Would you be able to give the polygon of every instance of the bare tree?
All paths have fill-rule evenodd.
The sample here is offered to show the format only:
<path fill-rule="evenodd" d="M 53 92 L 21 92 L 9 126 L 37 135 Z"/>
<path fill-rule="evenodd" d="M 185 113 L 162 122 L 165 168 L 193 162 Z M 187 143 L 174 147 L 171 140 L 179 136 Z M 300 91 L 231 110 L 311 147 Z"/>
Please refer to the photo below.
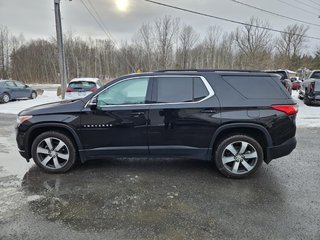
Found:
<path fill-rule="evenodd" d="M 0 79 L 3 78 L 5 79 L 9 77 L 9 49 L 10 51 L 9 42 L 9 32 L 7 27 L 0 27 Z"/>
<path fill-rule="evenodd" d="M 281 34 L 281 35 L 276 41 L 276 48 L 278 51 L 276 55 L 277 55 L 278 63 L 282 67 L 286 66 L 290 66 L 293 61 L 297 56 L 301 54 L 301 50 L 305 47 L 304 44 L 306 43 L 307 39 L 305 38 L 306 32 L 307 32 L 309 28 L 303 25 L 293 24 L 295 25 L 290 25 L 285 28 Z"/>
<path fill-rule="evenodd" d="M 142 53 L 145 57 L 146 59 L 146 63 L 144 67 L 145 70 L 148 71 L 152 70 L 154 67 L 153 59 L 153 55 L 154 51 L 153 52 L 154 46 L 153 33 L 153 29 L 150 23 L 144 23 L 141 27 L 138 32 L 138 36 L 136 37 L 136 41 L 135 41 L 138 47 L 140 45 L 142 48 Z"/>
<path fill-rule="evenodd" d="M 260 26 L 265 28 L 269 28 L 269 24 L 258 19 L 259 18 L 252 17 L 249 21 L 247 26 L 237 28 L 234 34 L 235 43 L 239 50 L 240 54 L 239 59 L 239 64 L 238 62 L 240 68 L 262 68 L 266 65 L 267 55 L 271 53 L 272 48 L 270 43 L 272 38 L 270 32 L 265 29 L 254 27 L 255 26 Z"/>
<path fill-rule="evenodd" d="M 214 26 L 210 26 L 207 31 L 206 34 L 206 36 L 204 40 L 204 44 L 206 56 L 205 61 L 206 59 L 206 65 L 205 67 L 213 68 L 217 68 L 217 60 L 218 62 L 217 56 L 218 58 L 217 50 L 219 46 L 220 42 L 221 34 L 222 34 L 222 30 L 220 27 Z"/>
<path fill-rule="evenodd" d="M 174 43 L 176 37 L 179 32 L 179 24 L 180 20 L 179 19 L 175 19 L 169 16 L 166 16 L 162 18 L 157 18 L 154 22 L 154 35 L 155 43 L 158 53 L 158 59 L 157 63 L 158 63 L 157 67 L 162 69 L 167 68 L 172 64 L 173 47 Z"/>
<path fill-rule="evenodd" d="M 192 60 L 192 55 L 190 54 L 192 49 L 198 40 L 199 38 L 199 34 L 195 32 L 195 31 L 192 26 L 188 25 L 184 25 L 179 35 L 180 45 L 178 51 L 178 55 L 180 55 L 180 61 L 179 59 L 176 61 L 181 62 L 181 66 L 183 69 L 190 68 Z"/>

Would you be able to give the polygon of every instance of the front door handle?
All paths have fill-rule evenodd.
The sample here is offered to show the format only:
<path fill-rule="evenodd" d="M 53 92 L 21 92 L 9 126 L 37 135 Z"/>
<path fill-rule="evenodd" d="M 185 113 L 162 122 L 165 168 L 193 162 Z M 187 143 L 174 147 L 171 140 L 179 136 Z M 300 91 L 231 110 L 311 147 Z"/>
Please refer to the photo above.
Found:
<path fill-rule="evenodd" d="M 199 112 L 204 113 L 215 113 L 218 111 L 214 109 L 204 109 Z"/>

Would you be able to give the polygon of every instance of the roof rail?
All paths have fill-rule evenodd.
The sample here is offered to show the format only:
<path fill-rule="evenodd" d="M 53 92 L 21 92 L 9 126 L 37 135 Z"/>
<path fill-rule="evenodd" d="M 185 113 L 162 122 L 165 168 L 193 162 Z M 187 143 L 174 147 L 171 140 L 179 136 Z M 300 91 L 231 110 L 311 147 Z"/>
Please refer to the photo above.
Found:
<path fill-rule="evenodd" d="M 167 69 L 163 70 L 153 71 L 158 73 L 165 72 L 263 72 L 259 70 L 249 70 L 231 69 Z"/>

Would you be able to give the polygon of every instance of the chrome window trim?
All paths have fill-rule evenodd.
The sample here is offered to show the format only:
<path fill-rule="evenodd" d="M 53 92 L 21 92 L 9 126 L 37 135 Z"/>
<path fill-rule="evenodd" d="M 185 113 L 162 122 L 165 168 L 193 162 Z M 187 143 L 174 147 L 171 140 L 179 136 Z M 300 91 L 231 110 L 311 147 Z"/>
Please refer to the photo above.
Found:
<path fill-rule="evenodd" d="M 200 103 L 209 99 L 215 95 L 215 94 L 211 86 L 205 77 L 197 75 L 155 75 L 153 76 L 139 76 L 123 79 L 109 86 L 102 91 L 93 96 L 86 104 L 84 108 L 87 108 L 90 101 L 94 98 L 101 94 L 105 91 L 113 86 L 122 82 L 127 81 L 134 79 L 141 78 L 148 78 L 150 81 L 150 78 L 154 78 L 175 77 L 183 77 L 200 78 L 204 84 L 209 94 L 204 98 L 198 101 L 192 102 L 185 102 L 155 103 L 134 104 L 130 104 L 110 105 L 104 105 L 101 107 L 118 107 L 143 106 L 167 105 L 182 104 L 195 104 Z"/>

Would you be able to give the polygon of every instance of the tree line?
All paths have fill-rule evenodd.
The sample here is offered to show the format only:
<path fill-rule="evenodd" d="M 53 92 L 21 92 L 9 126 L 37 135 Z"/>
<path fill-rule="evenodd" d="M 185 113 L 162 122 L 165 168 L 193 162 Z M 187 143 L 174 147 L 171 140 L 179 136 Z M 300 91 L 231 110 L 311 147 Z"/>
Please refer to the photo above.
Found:
<path fill-rule="evenodd" d="M 143 24 L 134 35 L 130 41 L 124 41 L 119 44 L 109 39 L 97 39 L 77 37 L 70 33 L 64 34 L 64 39 L 67 68 L 67 76 L 69 80 L 76 77 L 98 77 L 102 79 L 110 79 L 120 75 L 134 72 L 138 70 L 145 71 L 164 69 L 186 69 L 199 68 L 232 69 L 275 69 L 284 68 L 294 70 L 305 68 L 313 69 L 320 68 L 320 47 L 311 55 L 306 54 L 308 40 L 306 36 L 309 27 L 296 24 L 287 26 L 281 34 L 275 35 L 266 30 L 271 24 L 254 17 L 248 21 L 248 25 L 239 27 L 231 32 L 226 32 L 220 27 L 210 25 L 205 34 L 200 34 L 190 25 L 183 23 L 180 19 L 169 16 L 165 16 Z M 6 79 L 10 78 L 20 80 L 29 83 L 60 83 L 57 46 L 55 38 L 25 40 L 23 35 L 16 36 L 12 35 L 7 27 L 3 26 L 0 29 L 0 79 Z M 264 28 L 256 28 L 251 25 L 260 26 Z"/>

